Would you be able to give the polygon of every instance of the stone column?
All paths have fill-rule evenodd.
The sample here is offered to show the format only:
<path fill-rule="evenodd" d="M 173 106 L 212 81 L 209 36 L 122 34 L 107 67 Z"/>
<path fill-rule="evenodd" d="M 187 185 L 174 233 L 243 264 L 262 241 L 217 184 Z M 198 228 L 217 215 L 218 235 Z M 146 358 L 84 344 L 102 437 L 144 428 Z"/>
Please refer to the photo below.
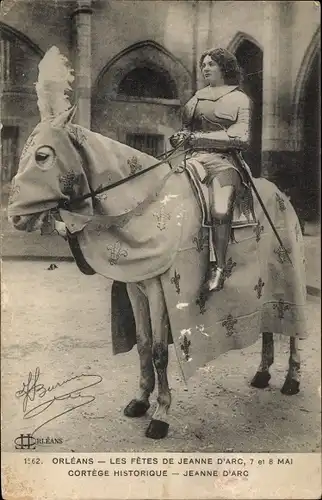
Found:
<path fill-rule="evenodd" d="M 204 51 L 213 48 L 212 41 L 212 34 L 213 26 L 217 24 L 214 19 L 213 10 L 215 7 L 213 0 L 203 1 L 198 2 L 198 7 L 196 11 L 196 58 L 195 62 L 196 68 L 196 90 L 205 87 L 205 82 L 203 78 L 199 67 L 199 63 L 201 55 Z"/>
<path fill-rule="evenodd" d="M 92 0 L 77 0 L 77 7 L 72 14 L 73 32 L 74 63 L 75 77 L 75 89 L 77 108 L 75 120 L 78 124 L 88 128 L 91 126 L 91 18 L 92 10 L 91 6 Z"/>
<path fill-rule="evenodd" d="M 265 32 L 263 66 L 263 122 L 262 145 L 262 175 L 273 181 L 283 190 L 288 191 L 293 189 L 294 175 L 297 176 L 299 167 L 296 155 L 294 151 L 294 141 L 292 137 L 292 70 L 292 2 L 284 1 L 269 1 L 264 3 L 265 7 L 265 21 L 264 26 Z"/>
<path fill-rule="evenodd" d="M 198 71 L 197 67 L 198 55 L 198 39 L 199 17 L 199 4 L 198 0 L 194 0 L 192 4 L 193 29 L 192 32 L 192 73 L 191 71 L 192 77 L 192 85 L 191 85 L 193 93 L 195 93 L 197 89 L 198 85 L 197 81 L 198 79 Z"/>

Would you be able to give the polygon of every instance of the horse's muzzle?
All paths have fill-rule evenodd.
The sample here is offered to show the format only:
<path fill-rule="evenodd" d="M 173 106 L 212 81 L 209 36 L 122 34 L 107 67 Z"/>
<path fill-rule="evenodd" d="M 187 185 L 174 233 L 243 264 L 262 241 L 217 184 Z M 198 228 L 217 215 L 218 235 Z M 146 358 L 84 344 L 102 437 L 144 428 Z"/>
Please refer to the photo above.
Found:
<path fill-rule="evenodd" d="M 23 231 L 31 232 L 40 229 L 43 223 L 46 216 L 46 211 L 41 213 L 31 214 L 21 216 L 17 215 L 9 217 L 9 221 L 15 229 Z"/>

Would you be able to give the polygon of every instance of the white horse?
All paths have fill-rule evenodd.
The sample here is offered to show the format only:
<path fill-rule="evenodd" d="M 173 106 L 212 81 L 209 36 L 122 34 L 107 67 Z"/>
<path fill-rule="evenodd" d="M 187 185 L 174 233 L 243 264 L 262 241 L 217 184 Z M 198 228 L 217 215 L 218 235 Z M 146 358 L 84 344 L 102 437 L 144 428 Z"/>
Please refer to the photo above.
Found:
<path fill-rule="evenodd" d="M 262 332 L 262 352 L 260 365 L 251 383 L 258 388 L 266 388 L 270 379 L 269 369 L 274 360 L 273 332 L 290 337 L 290 354 L 287 374 L 282 390 L 283 394 L 297 394 L 300 382 L 300 363 L 297 340 L 306 336 L 304 311 L 305 301 L 305 280 L 302 235 L 297 217 L 288 199 L 271 182 L 257 178 L 254 183 L 283 239 L 284 246 L 280 247 L 260 205 L 254 199 L 255 226 L 236 230 L 236 242 L 229 245 L 227 275 L 224 289 L 206 300 L 198 294 L 206 273 L 209 257 L 207 228 L 202 228 L 202 214 L 185 169 L 172 168 L 166 162 L 144 172 L 158 160 L 72 123 L 74 109 L 68 106 L 46 114 L 42 101 L 43 119 L 31 135 L 22 154 L 17 175 L 13 179 L 8 216 L 17 230 L 32 231 L 45 227 L 51 216 L 65 223 L 71 249 L 79 268 L 87 274 L 99 273 L 114 281 L 113 316 L 114 353 L 125 352 L 137 344 L 140 361 L 139 392 L 123 410 L 128 417 L 138 417 L 146 413 L 155 384 L 155 371 L 158 384 L 158 404 L 146 432 L 147 436 L 156 439 L 166 437 L 168 430 L 168 415 L 171 399 L 167 376 L 168 356 L 168 343 L 173 342 L 182 373 L 187 378 L 197 369 L 228 350 L 243 348 L 255 342 Z M 129 299 L 133 312 L 122 309 Z M 118 344 L 119 335 L 123 335 L 122 345 Z M 110 191 L 103 191 L 107 184 Z M 133 177 L 138 172 L 143 175 Z"/>

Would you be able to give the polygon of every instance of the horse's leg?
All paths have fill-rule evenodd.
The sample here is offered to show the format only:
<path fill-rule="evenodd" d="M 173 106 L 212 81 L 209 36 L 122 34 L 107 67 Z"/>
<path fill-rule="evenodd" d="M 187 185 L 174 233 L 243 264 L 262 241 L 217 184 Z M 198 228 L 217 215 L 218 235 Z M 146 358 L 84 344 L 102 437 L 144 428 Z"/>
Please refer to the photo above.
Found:
<path fill-rule="evenodd" d="M 159 277 L 148 281 L 147 290 L 149 301 L 153 340 L 152 351 L 153 362 L 157 373 L 158 387 L 157 408 L 154 413 L 149 426 L 146 432 L 146 436 L 153 439 L 159 439 L 163 438 L 167 435 L 169 426 L 167 419 L 168 412 L 171 404 L 171 394 L 169 388 L 167 375 L 168 357 L 168 337 L 169 331 L 168 316 L 164 297 Z"/>
<path fill-rule="evenodd" d="M 273 334 L 269 332 L 262 332 L 262 342 L 261 361 L 258 369 L 256 373 L 251 382 L 251 385 L 257 388 L 264 388 L 268 386 L 271 376 L 269 372 L 269 367 L 273 364 L 274 360 L 274 343 Z"/>
<path fill-rule="evenodd" d="M 152 359 L 152 335 L 149 316 L 150 317 L 149 307 L 147 298 L 136 284 L 127 284 L 127 290 L 132 306 L 136 324 L 137 347 L 140 360 L 140 374 L 139 391 L 138 396 L 129 403 L 124 410 L 124 414 L 129 417 L 139 417 L 145 414 L 150 406 L 149 399 L 150 395 L 153 391 L 155 386 L 155 377 Z"/>
<path fill-rule="evenodd" d="M 290 347 L 289 366 L 286 378 L 283 386 L 281 390 L 282 393 L 288 395 L 293 395 L 298 393 L 300 385 L 300 356 L 298 346 L 298 337 L 290 337 Z"/>

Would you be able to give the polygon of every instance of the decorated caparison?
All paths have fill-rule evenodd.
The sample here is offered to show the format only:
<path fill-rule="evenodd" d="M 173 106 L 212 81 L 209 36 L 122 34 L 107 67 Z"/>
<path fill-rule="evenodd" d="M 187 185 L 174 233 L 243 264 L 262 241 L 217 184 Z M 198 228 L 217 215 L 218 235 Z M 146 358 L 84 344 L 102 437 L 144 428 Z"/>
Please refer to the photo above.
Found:
<path fill-rule="evenodd" d="M 155 372 L 158 383 L 158 404 L 145 434 L 154 439 L 166 437 L 168 429 L 168 416 L 171 400 L 167 377 L 168 344 L 173 343 L 183 378 L 187 380 L 200 368 L 232 349 L 241 349 L 251 345 L 262 335 L 262 359 L 252 382 L 255 387 L 267 387 L 270 377 L 269 368 L 273 361 L 273 333 L 290 337 L 289 367 L 282 392 L 286 394 L 298 393 L 300 381 L 300 364 L 297 341 L 307 336 L 305 316 L 306 290 L 303 239 L 298 219 L 290 202 L 274 184 L 263 178 L 252 180 L 260 199 L 249 191 L 236 204 L 232 227 L 232 237 L 227 250 L 224 287 L 217 293 L 205 293 L 203 286 L 207 274 L 210 250 L 214 254 L 207 215 L 209 211 L 208 188 L 202 181 L 205 173 L 197 158 L 179 150 L 168 161 L 158 162 L 155 158 L 73 123 L 75 109 L 68 98 L 73 78 L 67 59 L 53 46 L 39 63 L 39 77 L 36 87 L 41 120 L 29 138 L 22 153 L 17 174 L 13 180 L 8 210 L 10 220 L 16 229 L 29 231 L 46 228 L 57 221 L 58 227 L 65 227 L 70 248 L 80 270 L 86 274 L 98 273 L 114 281 L 112 288 L 112 341 L 114 354 L 126 353 L 137 344 L 141 369 L 138 393 L 123 410 L 128 417 L 138 417 L 146 413 L 149 407 L 149 398 L 155 387 Z M 278 240 L 271 224 L 278 231 Z M 263 208 L 269 213 L 270 223 Z"/>

